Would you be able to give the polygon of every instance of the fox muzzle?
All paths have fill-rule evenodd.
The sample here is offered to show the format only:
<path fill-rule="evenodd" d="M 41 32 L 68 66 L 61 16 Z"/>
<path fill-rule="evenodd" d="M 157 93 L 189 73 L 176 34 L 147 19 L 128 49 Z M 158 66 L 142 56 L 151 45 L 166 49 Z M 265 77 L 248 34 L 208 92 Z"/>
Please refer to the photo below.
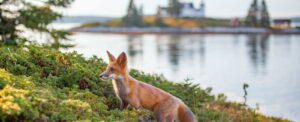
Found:
<path fill-rule="evenodd" d="M 102 79 L 106 80 L 109 79 L 109 73 L 108 75 L 107 71 L 103 71 L 105 72 L 101 73 L 99 77 Z"/>

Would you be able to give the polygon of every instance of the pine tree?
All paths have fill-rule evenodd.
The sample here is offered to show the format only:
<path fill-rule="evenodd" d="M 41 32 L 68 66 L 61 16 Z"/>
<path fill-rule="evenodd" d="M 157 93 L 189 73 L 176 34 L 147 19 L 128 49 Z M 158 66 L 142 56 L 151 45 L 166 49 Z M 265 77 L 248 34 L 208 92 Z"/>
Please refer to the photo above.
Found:
<path fill-rule="evenodd" d="M 257 27 L 258 25 L 258 20 L 257 22 L 258 18 L 257 17 L 258 13 L 258 9 L 257 0 L 254 0 L 249 9 L 248 14 L 246 18 L 245 23 L 247 26 L 253 27 Z"/>
<path fill-rule="evenodd" d="M 140 11 L 138 11 L 140 16 L 143 16 L 144 12 L 143 9 L 143 5 L 140 5 L 139 10 Z"/>
<path fill-rule="evenodd" d="M 155 18 L 155 25 L 159 27 L 166 27 L 166 25 L 163 21 L 160 10 L 159 10 L 156 15 Z"/>
<path fill-rule="evenodd" d="M 143 24 L 144 20 L 143 19 L 144 15 L 144 11 L 143 6 L 142 4 L 139 8 L 138 13 L 139 21 L 138 19 L 139 23 L 139 26 L 143 26 L 144 22 Z"/>
<path fill-rule="evenodd" d="M 181 11 L 179 10 L 181 10 L 181 6 L 178 0 L 169 0 L 169 9 L 168 10 L 172 17 L 176 17 L 175 18 L 179 16 Z"/>
<path fill-rule="evenodd" d="M 266 27 L 266 28 L 270 27 L 270 19 L 267 7 L 265 0 L 262 1 L 261 11 L 261 15 L 260 26 L 262 27 Z"/>
<path fill-rule="evenodd" d="M 134 2 L 134 0 L 130 0 L 130 1 L 127 11 L 127 15 L 123 18 L 124 26 L 129 27 L 141 27 L 143 23 L 143 18 L 141 14 L 140 16 L 140 13 L 137 8 Z"/>
<path fill-rule="evenodd" d="M 62 15 L 55 11 L 51 8 L 64 8 L 69 6 L 73 0 L 40 0 L 36 1 L 26 0 L 0 0 L 0 44 L 11 44 L 16 45 L 20 42 L 28 41 L 28 39 L 23 37 L 19 32 L 30 30 L 37 32 L 42 32 L 43 34 L 47 34 L 51 36 L 57 48 L 71 46 L 62 44 L 61 43 L 61 39 L 65 40 L 71 34 L 62 30 L 49 29 L 47 26 L 55 20 L 61 17 Z M 26 29 L 21 28 L 17 28 L 22 24 Z"/>

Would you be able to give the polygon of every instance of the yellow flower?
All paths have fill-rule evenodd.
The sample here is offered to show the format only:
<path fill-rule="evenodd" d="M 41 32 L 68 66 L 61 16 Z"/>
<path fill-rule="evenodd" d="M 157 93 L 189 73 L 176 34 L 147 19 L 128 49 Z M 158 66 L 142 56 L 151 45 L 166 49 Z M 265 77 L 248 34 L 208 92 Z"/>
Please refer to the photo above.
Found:
<path fill-rule="evenodd" d="M 16 103 L 15 104 L 15 100 L 16 98 L 25 100 L 25 96 L 28 92 L 27 90 L 17 89 L 8 85 L 7 84 L 0 92 L 0 113 L 3 113 L 9 115 L 19 114 L 21 110 L 20 106 Z"/>
<path fill-rule="evenodd" d="M 9 82 L 10 83 L 12 81 L 11 74 L 10 74 L 6 71 L 4 69 L 0 69 L 0 78 L 1 78 L 5 81 Z"/>

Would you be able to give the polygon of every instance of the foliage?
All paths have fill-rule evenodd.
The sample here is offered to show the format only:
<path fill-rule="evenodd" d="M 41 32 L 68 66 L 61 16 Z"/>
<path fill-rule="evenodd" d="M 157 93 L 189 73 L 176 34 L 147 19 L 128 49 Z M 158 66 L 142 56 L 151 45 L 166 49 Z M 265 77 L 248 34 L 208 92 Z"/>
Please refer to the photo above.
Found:
<path fill-rule="evenodd" d="M 36 32 L 41 32 L 47 34 L 51 36 L 53 40 L 53 47 L 57 48 L 62 47 L 67 47 L 71 45 L 65 45 L 60 42 L 61 39 L 65 40 L 69 39 L 67 37 L 71 33 L 60 31 L 62 30 L 49 29 L 48 26 L 51 23 L 62 16 L 59 13 L 54 11 L 53 8 L 61 8 L 69 6 L 73 0 L 45 0 L 41 1 L 41 0 L 36 1 L 28 0 L 1 0 L 0 3 L 0 44 L 11 44 L 15 45 L 29 40 L 22 36 L 22 32 L 30 30 Z"/>
<path fill-rule="evenodd" d="M 173 18 L 169 17 L 159 18 L 159 16 L 153 17 L 155 16 L 148 16 L 144 18 L 144 22 L 146 26 L 166 27 L 186 28 L 212 27 L 219 26 L 225 27 L 226 26 L 230 26 L 230 20 L 222 19 L 204 18 L 195 19 L 193 18 Z"/>
<path fill-rule="evenodd" d="M 243 84 L 244 96 L 243 95 L 244 99 L 244 103 L 242 104 L 246 105 L 248 92 L 247 93 L 247 88 L 250 86 L 246 83 Z"/>
<path fill-rule="evenodd" d="M 141 6 L 141 10 L 138 10 L 134 2 L 134 0 L 130 0 L 129 6 L 128 7 L 126 16 L 123 19 L 123 26 L 128 27 L 141 27 L 143 24 L 143 17 L 142 12 L 142 8 Z"/>
<path fill-rule="evenodd" d="M 122 24 L 122 20 L 118 19 L 114 19 L 110 21 L 104 24 L 106 25 L 103 26 L 110 27 L 120 27 L 124 24 Z"/>
<path fill-rule="evenodd" d="M 63 53 L 48 46 L 29 45 L 21 47 L 14 47 L 4 46 L 0 47 L 0 117 L 1 121 L 128 121 L 149 120 L 154 121 L 150 111 L 122 110 L 118 109 L 118 101 L 113 93 L 111 81 L 103 81 L 98 78 L 99 73 L 105 69 L 106 65 L 103 60 L 94 56 L 88 59 L 83 58 L 82 55 L 75 52 L 67 53 Z M 138 80 L 151 84 L 164 90 L 176 96 L 184 101 L 192 110 L 197 116 L 199 121 L 276 121 L 289 121 L 278 118 L 267 117 L 256 112 L 252 109 L 239 103 L 226 102 L 226 96 L 221 94 L 216 96 L 211 95 L 211 88 L 203 89 L 199 85 L 191 83 L 187 81 L 180 83 L 169 82 L 161 76 L 146 74 L 137 70 L 131 70 L 130 74 Z"/>
<path fill-rule="evenodd" d="M 258 5 L 257 0 L 254 0 L 249 9 L 248 12 L 245 22 L 246 26 L 255 27 L 263 27 L 267 28 L 270 27 L 270 19 L 269 14 L 265 0 L 262 1 L 261 6 Z"/>
<path fill-rule="evenodd" d="M 248 11 L 248 12 L 245 23 L 247 26 L 253 27 L 257 27 L 258 25 L 257 20 L 258 20 L 257 16 L 258 12 L 258 8 L 259 9 L 257 4 L 257 0 L 253 0 L 253 2 L 250 7 Z"/>
<path fill-rule="evenodd" d="M 160 27 L 164 27 L 168 26 L 164 23 L 160 12 L 157 12 L 156 16 L 155 17 L 155 22 L 154 22 L 156 26 Z"/>
<path fill-rule="evenodd" d="M 230 21 L 232 21 L 228 19 L 212 18 L 202 18 L 198 19 L 198 20 L 201 25 L 199 26 L 204 27 L 231 27 Z"/>
<path fill-rule="evenodd" d="M 90 23 L 85 23 L 78 28 L 85 28 L 94 27 L 101 26 L 101 23 L 99 22 L 88 22 Z"/>
<path fill-rule="evenodd" d="M 166 17 L 162 17 L 158 14 L 155 16 L 145 16 L 143 19 L 143 27 L 163 27 L 182 28 L 192 28 L 211 27 L 215 27 L 219 26 L 224 27 L 230 27 L 230 20 L 225 19 L 205 18 L 197 18 L 199 19 L 191 18 L 176 18 Z M 124 21 L 122 21 L 119 19 L 114 19 L 105 23 L 101 23 L 101 24 L 96 22 L 88 23 L 86 23 L 78 27 L 74 28 L 75 29 L 82 29 L 94 27 L 121 27 L 124 25 Z"/>
<path fill-rule="evenodd" d="M 86 23 L 85 23 L 77 27 L 72 28 L 71 31 L 73 30 L 80 29 L 84 29 L 96 27 L 102 26 L 105 25 L 99 22 L 88 22 Z"/>
<path fill-rule="evenodd" d="M 263 27 L 269 28 L 270 26 L 270 18 L 269 14 L 265 0 L 262 1 L 261 16 L 260 25 Z"/>
<path fill-rule="evenodd" d="M 180 0 L 169 0 L 169 5 L 168 10 L 172 17 L 177 18 L 179 15 L 181 11 L 181 5 L 179 1 Z"/>

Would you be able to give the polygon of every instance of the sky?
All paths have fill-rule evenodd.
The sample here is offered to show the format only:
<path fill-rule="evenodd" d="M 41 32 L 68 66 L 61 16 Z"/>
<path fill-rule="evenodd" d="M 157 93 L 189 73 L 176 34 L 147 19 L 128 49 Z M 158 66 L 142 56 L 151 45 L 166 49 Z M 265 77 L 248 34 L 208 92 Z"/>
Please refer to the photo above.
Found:
<path fill-rule="evenodd" d="M 95 16 L 116 17 L 120 17 L 125 15 L 129 0 L 75 0 L 71 7 L 63 11 L 64 14 L 69 15 L 88 15 Z M 246 16 L 248 10 L 250 5 L 253 0 L 205 0 L 206 8 L 206 13 L 207 17 L 227 18 L 238 17 L 242 17 Z M 295 17 L 295 16 L 300 17 L 300 0 L 266 0 L 269 11 L 272 18 Z M 138 6 L 143 5 L 145 15 L 150 15 L 156 13 L 157 7 L 160 6 L 166 6 L 169 0 L 135 0 L 135 2 Z M 183 2 L 193 2 L 197 8 L 202 0 L 180 0 Z"/>

